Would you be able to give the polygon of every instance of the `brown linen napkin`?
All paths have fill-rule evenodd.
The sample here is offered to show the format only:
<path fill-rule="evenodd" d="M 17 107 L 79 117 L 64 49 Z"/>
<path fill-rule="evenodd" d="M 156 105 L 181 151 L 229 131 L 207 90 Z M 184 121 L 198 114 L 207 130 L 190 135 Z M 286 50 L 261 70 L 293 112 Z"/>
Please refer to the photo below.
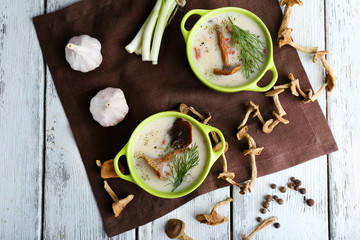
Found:
<path fill-rule="evenodd" d="M 249 179 L 251 171 L 249 158 L 242 155 L 242 150 L 247 148 L 247 141 L 237 141 L 235 135 L 237 126 L 244 116 L 244 102 L 251 100 L 261 106 L 261 111 L 265 119 L 269 119 L 275 107 L 271 98 L 265 97 L 263 93 L 243 92 L 229 94 L 216 92 L 208 88 L 199 81 L 192 72 L 188 64 L 185 51 L 185 44 L 179 28 L 181 19 L 187 11 L 196 8 L 210 9 L 227 6 L 241 7 L 251 11 L 260 17 L 268 27 L 275 43 L 282 16 L 278 0 L 259 0 L 255 1 L 241 0 L 190 0 L 182 12 L 178 12 L 172 22 L 166 29 L 159 58 L 159 64 L 155 66 L 148 62 L 142 62 L 139 56 L 128 54 L 124 48 L 133 38 L 152 9 L 154 1 L 146 0 L 84 0 L 57 12 L 33 18 L 43 54 L 51 72 L 57 91 L 67 116 L 89 178 L 108 235 L 112 236 L 142 225 L 162 216 L 199 195 L 229 185 L 223 180 L 217 179 L 217 175 L 223 170 L 221 160 L 216 163 L 204 183 L 190 195 L 172 200 L 158 198 L 150 195 L 132 183 L 118 179 L 109 180 L 109 184 L 121 198 L 133 193 L 135 197 L 118 218 L 114 217 L 111 207 L 112 200 L 104 190 L 103 185 L 95 159 L 107 160 L 114 157 L 126 143 L 135 127 L 145 118 L 152 114 L 162 111 L 175 109 L 183 102 L 204 113 L 210 112 L 213 116 L 210 124 L 219 128 L 224 134 L 230 146 L 227 156 L 229 170 L 236 172 L 236 182 Z M 318 103 L 304 104 L 287 91 L 279 96 L 290 121 L 289 125 L 280 125 L 270 134 L 261 133 L 259 123 L 256 118 L 249 121 L 249 131 L 259 146 L 265 147 L 264 151 L 257 159 L 258 175 L 263 176 L 302 163 L 310 159 L 335 151 L 337 147 Z M 123 122 L 114 127 L 104 128 L 94 121 L 89 111 L 89 100 L 100 90 L 108 86 L 121 88 L 124 92 L 130 108 L 129 113 Z M 65 59 L 64 48 L 70 37 L 82 34 L 87 34 L 98 39 L 102 44 L 103 62 L 99 68 L 89 73 L 83 73 L 72 70 Z M 287 76 L 291 71 L 301 82 L 301 86 L 306 89 L 311 87 L 308 79 L 295 50 L 289 47 L 278 48 L 275 44 L 274 51 L 275 63 L 279 73 L 278 84 L 288 82 Z M 271 74 L 264 77 L 264 83 L 269 82 Z"/>

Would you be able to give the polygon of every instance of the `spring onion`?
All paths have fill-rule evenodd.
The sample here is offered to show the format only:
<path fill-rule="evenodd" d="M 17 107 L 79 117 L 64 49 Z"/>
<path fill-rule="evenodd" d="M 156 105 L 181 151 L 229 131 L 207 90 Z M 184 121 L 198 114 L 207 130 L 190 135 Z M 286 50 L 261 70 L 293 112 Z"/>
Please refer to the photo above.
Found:
<path fill-rule="evenodd" d="M 161 43 L 164 31 L 169 20 L 176 6 L 178 5 L 176 0 L 157 0 L 154 7 L 146 20 L 134 38 L 125 48 L 129 53 L 135 53 L 142 56 L 142 61 L 151 61 L 155 66 L 158 62 L 158 59 L 160 48 Z"/>

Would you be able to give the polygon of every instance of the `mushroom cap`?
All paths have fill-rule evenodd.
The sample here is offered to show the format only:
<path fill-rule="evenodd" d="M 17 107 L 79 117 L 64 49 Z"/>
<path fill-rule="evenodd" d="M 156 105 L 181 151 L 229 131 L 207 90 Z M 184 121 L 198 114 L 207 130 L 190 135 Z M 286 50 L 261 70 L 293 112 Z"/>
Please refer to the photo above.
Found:
<path fill-rule="evenodd" d="M 112 205 L 113 211 L 115 215 L 115 217 L 118 217 L 123 210 L 126 206 L 127 204 L 133 200 L 134 196 L 135 195 L 131 194 L 129 195 L 125 198 L 113 203 Z"/>
<path fill-rule="evenodd" d="M 260 147 L 262 148 L 252 148 L 244 150 L 243 153 L 244 156 L 249 155 L 260 155 L 262 151 L 264 148 L 265 147 Z"/>
<path fill-rule="evenodd" d="M 244 138 L 246 133 L 248 132 L 248 126 L 245 126 L 241 128 L 236 135 L 238 140 L 240 140 Z"/>
<path fill-rule="evenodd" d="M 313 62 L 316 63 L 319 58 L 321 58 L 325 57 L 326 54 L 329 54 L 329 51 L 319 51 L 315 53 L 313 58 Z"/>
<path fill-rule="evenodd" d="M 300 0 L 281 0 L 280 2 L 281 6 L 287 5 L 288 6 L 292 6 L 296 4 L 298 4 L 300 6 L 304 5 L 302 4 L 304 3 Z"/>
<path fill-rule="evenodd" d="M 336 78 L 335 78 L 330 74 L 326 74 L 325 79 L 326 84 L 327 82 L 327 90 L 330 92 L 334 89 L 335 85 Z"/>
<path fill-rule="evenodd" d="M 245 110 L 248 111 L 252 109 L 253 110 L 257 110 L 259 107 L 260 106 L 255 104 L 251 101 L 247 102 L 245 104 Z"/>
<path fill-rule="evenodd" d="M 114 161 L 115 160 L 111 159 L 104 162 L 101 167 L 101 178 L 105 179 L 112 178 L 119 178 L 119 177 L 115 171 L 114 166 Z M 125 170 L 124 166 L 119 162 L 118 164 L 119 166 L 120 172 L 124 174 Z"/>
<path fill-rule="evenodd" d="M 170 219 L 167 223 L 165 230 L 165 232 L 169 238 L 174 239 L 178 238 L 178 237 L 184 233 L 185 227 L 185 223 L 182 221 L 178 219 Z"/>
<path fill-rule="evenodd" d="M 291 73 L 290 72 L 288 77 L 291 81 L 295 81 L 296 80 L 293 74 Z"/>
<path fill-rule="evenodd" d="M 279 49 L 280 48 L 285 45 L 290 44 L 292 41 L 293 43 L 291 36 L 291 34 L 293 30 L 292 28 L 285 28 L 281 33 L 282 38 L 281 36 L 278 40 Z"/>

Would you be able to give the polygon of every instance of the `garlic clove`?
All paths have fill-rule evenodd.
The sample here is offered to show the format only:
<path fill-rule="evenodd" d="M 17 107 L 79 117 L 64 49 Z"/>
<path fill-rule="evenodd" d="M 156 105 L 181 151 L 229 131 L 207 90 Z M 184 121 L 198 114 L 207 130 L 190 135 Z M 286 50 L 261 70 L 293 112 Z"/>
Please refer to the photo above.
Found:
<path fill-rule="evenodd" d="M 99 67 L 102 62 L 103 58 L 101 54 L 101 45 L 98 40 L 87 35 L 82 35 L 80 36 L 76 36 L 71 38 L 65 48 L 65 55 L 66 59 L 69 63 L 72 69 L 83 72 L 88 72 L 95 69 L 95 68 Z"/>
<path fill-rule="evenodd" d="M 90 111 L 93 117 L 100 125 L 104 127 L 115 126 L 123 120 L 127 114 L 129 110 L 124 93 L 121 89 L 109 87 L 100 91 L 91 99 L 90 104 Z"/>

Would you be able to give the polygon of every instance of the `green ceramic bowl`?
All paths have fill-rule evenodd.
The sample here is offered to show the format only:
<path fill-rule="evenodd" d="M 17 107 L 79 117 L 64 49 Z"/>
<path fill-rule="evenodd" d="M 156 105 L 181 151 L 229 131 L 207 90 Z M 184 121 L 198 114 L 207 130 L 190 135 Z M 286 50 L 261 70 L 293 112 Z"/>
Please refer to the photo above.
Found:
<path fill-rule="evenodd" d="M 223 152 L 225 148 L 225 140 L 223 135 L 219 129 L 203 124 L 199 122 L 193 118 L 185 114 L 173 111 L 168 111 L 155 114 L 149 117 L 139 124 L 132 134 L 128 142 L 121 150 L 114 159 L 114 166 L 115 170 L 119 177 L 123 179 L 134 183 L 149 193 L 155 196 L 163 198 L 176 198 L 184 196 L 190 193 L 200 186 L 203 181 L 204 181 L 210 170 L 210 169 Z M 134 166 L 133 157 L 133 152 L 136 140 L 143 129 L 146 125 L 153 121 L 165 117 L 171 117 L 182 118 L 191 123 L 195 127 L 202 133 L 207 150 L 207 159 L 203 171 L 198 179 L 194 180 L 193 184 L 186 188 L 179 191 L 171 192 L 164 192 L 156 190 L 147 185 L 141 178 L 138 174 Z M 210 132 L 216 132 L 219 136 L 222 143 L 222 146 L 220 150 L 216 152 L 213 151 L 209 135 Z M 121 173 L 118 166 L 118 162 L 121 156 L 123 156 L 125 155 L 127 159 L 127 163 L 129 170 L 129 175 L 125 175 Z"/>
<path fill-rule="evenodd" d="M 271 36 L 266 26 L 259 17 L 249 11 L 241 8 L 231 7 L 225 7 L 212 10 L 207 10 L 195 9 L 188 12 L 183 18 L 181 22 L 181 30 L 186 43 L 187 58 L 192 69 L 195 74 L 204 84 L 213 89 L 222 92 L 254 91 L 260 92 L 264 92 L 270 90 L 275 84 L 278 78 L 278 74 L 273 60 L 273 48 Z M 248 17 L 254 21 L 262 30 L 266 39 L 267 51 L 267 55 L 263 67 L 260 71 L 259 74 L 252 79 L 247 83 L 243 85 L 232 87 L 219 86 L 207 80 L 204 76 L 200 74 L 195 65 L 192 55 L 192 45 L 193 39 L 199 27 L 206 21 L 210 18 L 214 16 L 223 13 L 239 13 L 244 15 Z M 257 84 L 268 70 L 272 72 L 273 76 L 272 80 L 267 86 L 263 87 L 259 87 Z M 185 24 L 188 18 L 193 15 L 199 15 L 200 18 L 195 24 L 190 31 L 185 29 Z"/>

